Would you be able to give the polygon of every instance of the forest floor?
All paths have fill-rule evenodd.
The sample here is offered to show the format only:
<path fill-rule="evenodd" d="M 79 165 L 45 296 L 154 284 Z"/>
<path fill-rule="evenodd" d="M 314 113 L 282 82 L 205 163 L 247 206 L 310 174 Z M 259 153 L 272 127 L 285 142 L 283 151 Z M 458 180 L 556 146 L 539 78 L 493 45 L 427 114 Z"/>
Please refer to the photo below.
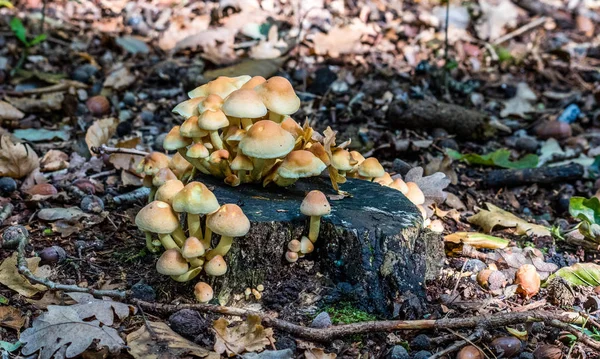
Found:
<path fill-rule="evenodd" d="M 154 273 L 155 255 L 144 251 L 144 235 L 135 227 L 134 218 L 146 199 L 142 198 L 118 204 L 113 199 L 142 186 L 142 179 L 132 171 L 131 156 L 95 155 L 88 150 L 90 127 L 109 117 L 119 124 L 106 142 L 109 146 L 160 152 L 165 134 L 182 120 L 170 110 L 192 89 L 219 76 L 258 75 L 288 77 L 302 101 L 300 111 L 292 116 L 299 122 L 306 118 L 319 132 L 331 125 L 340 140 L 352 139 L 350 148 L 380 159 L 387 171 L 404 175 L 411 167 L 423 167 L 426 175 L 443 171 L 451 180 L 446 201 L 430 210 L 442 226 L 446 241 L 447 259 L 438 280 L 426 283 L 428 310 L 417 319 L 435 319 L 533 311 L 565 311 L 584 313 L 589 322 L 571 326 L 594 342 L 575 341 L 575 334 L 548 325 L 514 324 L 476 331 L 445 329 L 360 334 L 323 343 L 307 342 L 276 328 L 270 349 L 292 349 L 296 357 L 388 357 L 394 358 L 417 357 L 441 352 L 458 342 L 445 356 L 454 357 L 466 336 L 489 357 L 505 357 L 490 340 L 519 338 L 523 359 L 543 344 L 551 345 L 568 358 L 598 358 L 600 294 L 599 244 L 600 204 L 594 197 L 600 185 L 600 54 L 599 5 L 592 0 L 485 0 L 449 4 L 449 31 L 444 31 L 447 7 L 436 1 L 276 1 L 181 2 L 177 1 L 11 1 L 0 1 L 0 113 L 2 140 L 0 151 L 1 226 L 25 225 L 31 237 L 24 256 L 43 259 L 40 272 L 57 283 L 109 290 L 130 290 L 135 286 L 146 300 L 163 303 L 193 303 L 189 285 L 178 286 Z M 39 287 L 15 284 L 13 249 L 0 250 L 0 352 L 3 358 L 19 356 L 18 335 L 53 304 L 73 304 L 73 300 Z M 380 319 L 350 302 L 326 303 L 321 299 L 334 289 L 307 287 L 292 278 L 279 296 L 265 282 L 261 300 L 239 301 L 238 306 L 275 314 L 281 319 L 308 326 L 319 313 L 326 312 L 334 325 Z M 185 350 L 168 348 L 167 357 L 209 356 L 215 342 L 212 321 L 222 316 L 214 313 L 180 314 L 181 318 L 138 311 L 115 326 L 131 350 L 123 349 L 118 357 L 148 357 L 128 336 L 152 322 L 168 322 L 176 333 L 154 329 L 154 337 L 165 334 L 171 343 L 187 337 Z M 558 269 L 585 262 L 585 270 L 531 296 L 523 296 L 514 281 L 516 269 L 527 262 L 534 265 L 543 280 Z M 478 271 L 491 266 L 501 276 L 483 287 L 476 279 Z M 88 359 L 109 356 L 99 341 L 81 354 Z M 473 242 L 473 233 L 483 233 L 508 240 L 489 239 Z M 261 351 L 266 345 L 252 346 L 238 338 L 243 351 Z M 15 153 L 10 142 L 35 152 Z M 63 248 L 67 257 L 59 259 L 54 246 Z M 83 211 L 65 213 L 64 208 L 82 206 Z M 98 196 L 91 204 L 81 200 L 91 194 Z M 431 103 L 443 106 L 430 113 Z"/>

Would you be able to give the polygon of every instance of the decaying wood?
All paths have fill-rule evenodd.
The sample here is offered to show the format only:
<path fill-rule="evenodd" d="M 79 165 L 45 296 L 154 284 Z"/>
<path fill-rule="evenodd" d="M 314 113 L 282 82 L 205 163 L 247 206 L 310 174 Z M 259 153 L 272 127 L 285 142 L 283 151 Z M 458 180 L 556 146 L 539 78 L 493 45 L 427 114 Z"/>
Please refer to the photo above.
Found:
<path fill-rule="evenodd" d="M 520 170 L 510 169 L 494 170 L 489 172 L 484 179 L 484 185 L 491 187 L 512 187 L 530 184 L 547 184 L 568 182 L 577 180 L 582 178 L 584 174 L 584 169 L 582 165 L 575 163 L 557 166 L 545 166 L 537 168 L 527 169 L 518 169 Z"/>

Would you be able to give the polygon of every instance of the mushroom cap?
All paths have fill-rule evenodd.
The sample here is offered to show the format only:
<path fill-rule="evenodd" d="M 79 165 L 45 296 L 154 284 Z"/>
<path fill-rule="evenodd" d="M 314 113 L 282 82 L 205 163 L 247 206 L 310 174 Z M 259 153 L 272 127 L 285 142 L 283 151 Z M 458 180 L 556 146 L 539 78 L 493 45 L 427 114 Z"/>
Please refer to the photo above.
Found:
<path fill-rule="evenodd" d="M 260 76 L 254 76 L 239 89 L 253 89 L 257 86 L 267 81 L 266 80 L 264 77 Z"/>
<path fill-rule="evenodd" d="M 298 253 L 289 251 L 287 251 L 285 255 L 286 260 L 291 263 L 293 263 L 297 261 L 298 259 Z"/>
<path fill-rule="evenodd" d="M 195 285 L 194 290 L 194 295 L 197 300 L 202 303 L 206 303 L 213 299 L 214 293 L 212 287 L 208 284 L 204 282 L 199 282 Z"/>
<path fill-rule="evenodd" d="M 397 178 L 393 180 L 392 183 L 388 184 L 388 186 L 397 190 L 406 195 L 407 194 L 409 189 L 406 183 L 400 178 Z"/>
<path fill-rule="evenodd" d="M 329 156 L 326 151 L 324 147 L 321 143 L 316 142 L 311 145 L 307 150 L 311 152 L 328 166 L 332 163 L 331 162 Z"/>
<path fill-rule="evenodd" d="M 267 114 L 267 109 L 258 95 L 254 90 L 248 89 L 241 89 L 233 92 L 226 98 L 222 110 L 227 116 L 242 118 L 248 118 L 253 119 L 262 117 Z"/>
<path fill-rule="evenodd" d="M 272 121 L 266 120 L 262 120 L 255 123 L 247 132 L 240 142 L 239 145 L 241 152 L 250 157 L 265 159 L 270 159 L 282 157 L 286 155 L 292 151 L 295 145 L 295 140 L 290 133 L 282 129 L 280 125 Z"/>
<path fill-rule="evenodd" d="M 280 176 L 284 178 L 300 178 L 318 175 L 327 167 L 324 163 L 311 152 L 304 150 L 296 150 L 289 153 L 278 168 L 277 173 Z"/>
<path fill-rule="evenodd" d="M 171 159 L 170 164 L 169 162 L 169 167 L 178 178 L 181 178 L 183 175 L 185 173 L 192 168 L 192 165 L 182 156 L 178 153 L 175 153 Z"/>
<path fill-rule="evenodd" d="M 229 126 L 229 121 L 226 116 L 220 109 L 216 111 L 206 111 L 201 114 L 198 121 L 198 126 L 202 129 L 210 131 L 216 131 L 222 128 Z"/>
<path fill-rule="evenodd" d="M 382 176 L 376 178 L 372 181 L 378 183 L 384 186 L 389 186 L 394 181 L 391 176 L 388 172 L 384 172 L 386 173 Z"/>
<path fill-rule="evenodd" d="M 199 113 L 202 113 L 206 111 L 215 111 L 220 110 L 223 104 L 223 100 L 219 95 L 215 94 L 209 94 L 209 95 L 204 98 L 204 99 L 198 106 Z"/>
<path fill-rule="evenodd" d="M 178 179 L 173 179 L 175 180 L 170 180 L 166 182 L 158 188 L 155 195 L 155 199 L 159 201 L 165 202 L 172 206 L 173 198 L 184 188 L 184 184 Z"/>
<path fill-rule="evenodd" d="M 209 156 L 210 154 L 207 148 L 202 143 L 198 142 L 188 147 L 186 154 L 187 157 L 194 158 L 205 158 Z"/>
<path fill-rule="evenodd" d="M 283 77 L 277 76 L 270 78 L 265 82 L 255 87 L 255 91 L 258 93 L 268 110 L 281 115 L 288 115 L 297 111 L 300 106 L 300 100 L 296 94 L 290 82 Z"/>
<path fill-rule="evenodd" d="M 224 149 L 220 149 L 222 150 L 213 151 L 215 152 L 211 153 L 208 160 L 210 163 L 217 164 L 221 163 L 221 161 L 226 160 L 229 158 L 229 151 L 228 151 Z"/>
<path fill-rule="evenodd" d="M 170 168 L 166 167 L 165 168 L 161 168 L 154 176 L 152 179 L 152 185 L 156 187 L 160 187 L 161 186 L 165 183 L 170 180 L 175 180 L 178 178 L 177 177 Z"/>
<path fill-rule="evenodd" d="M 226 143 L 230 144 L 230 145 L 239 143 L 244 136 L 246 135 L 246 130 L 231 126 L 230 127 L 224 136 L 224 139 Z"/>
<path fill-rule="evenodd" d="M 344 149 L 340 149 L 333 152 L 331 160 L 331 165 L 338 170 L 343 171 L 349 171 L 353 169 L 355 162 L 348 151 Z"/>
<path fill-rule="evenodd" d="M 231 163 L 230 166 L 231 170 L 236 171 L 251 171 L 254 167 L 252 162 L 250 158 L 242 153 L 238 153 L 237 155 Z"/>
<path fill-rule="evenodd" d="M 189 268 L 188 263 L 178 250 L 173 248 L 165 251 L 158 260 L 156 264 L 156 269 L 158 273 L 165 275 L 174 275 L 174 276 L 183 274 L 187 272 Z"/>
<path fill-rule="evenodd" d="M 191 116 L 185 121 L 183 123 L 180 128 L 180 134 L 184 137 L 203 137 L 209 134 L 206 130 L 200 128 L 198 124 L 199 119 L 198 116 Z"/>
<path fill-rule="evenodd" d="M 300 209 L 301 213 L 307 216 L 321 216 L 329 214 L 331 212 L 331 208 L 329 203 L 325 195 L 321 191 L 317 190 L 311 190 L 306 196 L 301 204 Z"/>
<path fill-rule="evenodd" d="M 371 157 L 366 159 L 359 164 L 358 170 L 358 174 L 363 177 L 371 178 L 384 176 L 385 170 L 376 158 Z"/>
<path fill-rule="evenodd" d="M 225 183 L 230 186 L 235 187 L 239 186 L 241 182 L 240 178 L 237 175 L 233 174 L 229 174 L 224 180 Z"/>
<path fill-rule="evenodd" d="M 310 253 L 314 251 L 314 246 L 313 242 L 308 238 L 309 237 L 303 236 L 300 242 L 301 244 L 300 253 L 305 254 L 306 254 Z"/>
<path fill-rule="evenodd" d="M 203 183 L 194 181 L 187 184 L 173 199 L 173 209 L 177 212 L 185 212 L 193 214 L 206 214 L 211 213 L 219 209 L 219 205 L 215 196 Z"/>
<path fill-rule="evenodd" d="M 187 259 L 190 258 L 194 258 L 202 256 L 205 254 L 205 248 L 201 241 L 196 237 L 191 236 L 187 238 L 183 245 L 181 249 L 181 253 L 183 257 Z"/>
<path fill-rule="evenodd" d="M 413 204 L 418 205 L 422 205 L 425 201 L 425 197 L 423 193 L 416 183 L 414 182 L 407 182 L 406 185 L 408 189 L 408 191 L 405 195 Z"/>
<path fill-rule="evenodd" d="M 175 231 L 179 226 L 179 219 L 168 203 L 155 200 L 141 209 L 136 216 L 135 220 L 136 226 L 141 230 L 161 234 L 169 234 Z"/>
<path fill-rule="evenodd" d="M 163 143 L 163 148 L 168 151 L 173 150 L 177 150 L 184 147 L 188 146 L 192 142 L 192 138 L 187 138 L 181 135 L 180 126 L 174 126 L 169 132 L 166 136 Z"/>
<path fill-rule="evenodd" d="M 219 276 L 224 275 L 227 271 L 227 265 L 224 259 L 221 255 L 216 255 L 216 256 L 212 258 L 209 262 L 204 265 L 204 269 L 207 274 L 213 276 Z"/>
<path fill-rule="evenodd" d="M 288 242 L 288 250 L 294 252 L 299 252 L 301 248 L 301 242 L 295 239 Z"/>
<path fill-rule="evenodd" d="M 236 90 L 251 79 L 251 76 L 245 75 L 241 76 L 231 78 L 224 76 L 220 76 L 216 79 L 196 88 L 188 93 L 188 96 L 191 98 L 202 96 L 207 96 L 210 94 L 215 94 L 223 98 L 227 97 L 230 93 Z"/>
<path fill-rule="evenodd" d="M 356 160 L 357 165 L 360 165 L 365 159 L 360 152 L 356 151 L 350 151 L 350 154 L 354 160 L 355 162 Z"/>
<path fill-rule="evenodd" d="M 301 126 L 293 119 L 289 116 L 286 116 L 281 123 L 281 127 L 288 132 L 291 133 L 294 138 L 297 138 L 303 135 L 303 130 Z"/>
<path fill-rule="evenodd" d="M 196 98 L 191 98 L 178 104 L 175 108 L 173 108 L 172 112 L 176 113 L 182 116 L 187 119 L 192 116 L 198 115 L 199 113 L 198 105 L 204 100 L 204 97 L 194 97 Z"/>
<path fill-rule="evenodd" d="M 242 237 L 248 233 L 250 226 L 250 222 L 240 207 L 235 204 L 226 204 L 222 206 L 215 212 L 207 216 L 206 225 L 209 228 L 215 233 L 229 237 Z"/>
<path fill-rule="evenodd" d="M 152 152 L 144 157 L 144 165 L 143 170 L 144 174 L 148 175 L 153 176 L 162 168 L 166 168 L 169 166 L 170 158 L 163 153 L 157 152 Z"/>

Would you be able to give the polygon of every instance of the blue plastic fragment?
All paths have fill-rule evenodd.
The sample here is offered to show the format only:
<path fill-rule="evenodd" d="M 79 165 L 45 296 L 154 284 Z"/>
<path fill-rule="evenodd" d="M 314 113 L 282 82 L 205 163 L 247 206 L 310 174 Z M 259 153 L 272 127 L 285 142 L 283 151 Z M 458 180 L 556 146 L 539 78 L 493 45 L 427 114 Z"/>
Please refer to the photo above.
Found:
<path fill-rule="evenodd" d="M 558 122 L 570 123 L 568 124 L 576 122 L 581 113 L 581 111 L 579 107 L 575 104 L 571 104 L 566 108 L 565 108 L 558 118 Z"/>

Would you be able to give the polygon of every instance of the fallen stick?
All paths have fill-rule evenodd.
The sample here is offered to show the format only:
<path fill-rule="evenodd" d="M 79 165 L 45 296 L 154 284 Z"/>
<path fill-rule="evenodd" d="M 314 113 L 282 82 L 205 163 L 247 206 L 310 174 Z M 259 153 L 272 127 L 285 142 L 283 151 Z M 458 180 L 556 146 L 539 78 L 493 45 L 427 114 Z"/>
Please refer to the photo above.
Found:
<path fill-rule="evenodd" d="M 114 197 L 113 200 L 118 205 L 131 202 L 134 202 L 141 199 L 146 199 L 150 195 L 151 189 L 147 187 L 140 187 L 133 191 Z"/>
<path fill-rule="evenodd" d="M 10 217 L 14 209 L 14 204 L 13 206 L 11 202 L 7 203 L 3 206 L 2 207 L 0 211 L 0 225 L 9 217 Z"/>
<path fill-rule="evenodd" d="M 479 329 L 472 334 L 468 337 L 460 340 L 456 342 L 452 345 L 447 348 L 436 353 L 429 357 L 429 359 L 437 359 L 442 357 L 447 354 L 449 354 L 460 349 L 465 346 L 469 344 L 473 344 L 473 343 L 481 338 L 483 334 L 483 330 Z"/>
<path fill-rule="evenodd" d="M 493 41 L 493 44 L 497 46 L 503 43 L 532 29 L 545 23 L 549 19 L 544 16 L 530 22 L 523 26 Z"/>
<path fill-rule="evenodd" d="M 144 157 L 148 155 L 149 153 L 144 151 L 128 148 L 121 148 L 111 147 L 104 145 L 99 146 L 101 147 L 93 147 L 91 148 L 92 152 L 96 153 L 97 154 L 118 154 L 116 153 L 135 155 Z"/>
<path fill-rule="evenodd" d="M 484 185 L 491 187 L 512 187 L 530 184 L 550 184 L 560 182 L 560 183 L 574 181 L 582 178 L 584 174 L 584 168 L 580 164 L 574 163 L 558 166 L 546 166 L 530 169 L 507 169 L 490 171 L 486 176 L 484 180 Z"/>

